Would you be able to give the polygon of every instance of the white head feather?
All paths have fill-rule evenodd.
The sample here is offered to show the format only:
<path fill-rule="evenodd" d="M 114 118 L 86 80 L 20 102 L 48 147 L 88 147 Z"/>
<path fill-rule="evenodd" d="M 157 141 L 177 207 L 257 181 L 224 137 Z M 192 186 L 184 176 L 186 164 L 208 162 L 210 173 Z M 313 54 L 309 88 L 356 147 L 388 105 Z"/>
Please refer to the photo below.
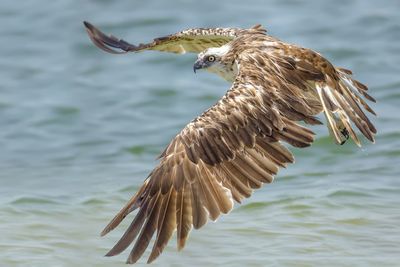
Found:
<path fill-rule="evenodd" d="M 230 82 L 233 82 L 237 74 L 238 69 L 235 61 L 233 64 L 226 65 L 227 60 L 220 60 L 227 55 L 231 47 L 229 43 L 219 47 L 215 47 L 209 48 L 198 54 L 198 60 L 204 60 L 210 56 L 215 56 L 215 61 L 211 63 L 209 67 L 205 68 L 208 71 L 216 74 L 220 76 L 224 79 Z"/>

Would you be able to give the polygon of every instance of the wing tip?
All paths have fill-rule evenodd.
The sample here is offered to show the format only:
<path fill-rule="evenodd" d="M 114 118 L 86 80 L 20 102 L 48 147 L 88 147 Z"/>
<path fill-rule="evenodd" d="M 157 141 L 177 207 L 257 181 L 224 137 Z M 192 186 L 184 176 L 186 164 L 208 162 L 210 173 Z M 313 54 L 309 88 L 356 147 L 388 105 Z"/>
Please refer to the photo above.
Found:
<path fill-rule="evenodd" d="M 87 21 L 83 21 L 84 26 L 88 29 L 90 29 L 94 27 L 92 24 Z"/>
<path fill-rule="evenodd" d="M 123 54 L 132 51 L 136 51 L 137 47 L 121 39 L 119 39 L 113 36 L 112 35 L 108 36 L 101 31 L 88 21 L 83 21 L 83 23 L 89 36 L 89 37 L 94 44 L 99 48 L 109 53 L 116 54 Z M 115 49 L 123 50 L 119 51 Z"/>
<path fill-rule="evenodd" d="M 111 225 L 114 221 L 115 220 L 111 221 L 102 231 L 101 230 L 100 237 L 103 237 L 113 230 L 118 225 Z"/>
<path fill-rule="evenodd" d="M 149 264 L 151 263 L 159 257 L 162 252 L 163 251 L 155 250 L 153 251 L 152 251 L 146 263 Z"/>
<path fill-rule="evenodd" d="M 105 228 L 101 231 L 100 236 L 101 237 L 102 237 L 109 233 L 111 231 Z"/>
<path fill-rule="evenodd" d="M 136 260 L 135 260 L 130 257 L 126 260 L 126 262 L 124 263 L 129 264 L 134 264 L 138 261 Z"/>
<path fill-rule="evenodd" d="M 186 239 L 182 240 L 184 239 L 180 240 L 178 240 L 177 249 L 179 251 L 183 250 L 185 246 L 186 242 Z"/>
<path fill-rule="evenodd" d="M 104 257 L 111 257 L 117 255 L 113 253 L 112 252 L 111 250 L 105 254 Z"/>

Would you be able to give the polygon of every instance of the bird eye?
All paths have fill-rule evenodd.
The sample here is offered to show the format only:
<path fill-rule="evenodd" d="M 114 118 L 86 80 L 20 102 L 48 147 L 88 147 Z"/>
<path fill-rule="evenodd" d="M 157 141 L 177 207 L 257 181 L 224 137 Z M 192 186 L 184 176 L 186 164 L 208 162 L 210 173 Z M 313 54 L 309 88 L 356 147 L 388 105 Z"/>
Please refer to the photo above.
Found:
<path fill-rule="evenodd" d="M 211 55 L 209 57 L 208 55 L 207 61 L 211 62 L 215 61 L 215 56 Z"/>

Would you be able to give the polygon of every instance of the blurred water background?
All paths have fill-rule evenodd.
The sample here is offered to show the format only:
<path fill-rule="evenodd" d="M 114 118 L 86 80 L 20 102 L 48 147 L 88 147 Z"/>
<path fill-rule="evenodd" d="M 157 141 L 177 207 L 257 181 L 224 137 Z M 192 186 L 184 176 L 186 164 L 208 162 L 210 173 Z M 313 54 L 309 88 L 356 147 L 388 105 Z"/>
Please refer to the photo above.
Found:
<path fill-rule="evenodd" d="M 0 1 L 0 266 L 123 266 L 128 253 L 110 258 L 102 257 L 122 234 L 129 223 L 129 219 L 107 237 L 101 239 L 98 233 L 134 192 L 156 163 L 155 157 L 184 125 L 222 96 L 229 85 L 219 78 L 204 72 L 194 75 L 191 67 L 197 55 L 189 54 L 182 56 L 152 52 L 119 56 L 107 54 L 94 47 L 87 37 L 81 21 L 88 20 L 106 31 L 133 42 L 142 42 L 187 28 L 223 26 L 248 27 L 260 23 L 280 39 L 314 49 L 322 53 L 336 65 L 352 69 L 357 79 L 369 85 L 371 94 L 379 101 L 372 106 L 380 116 L 373 118 L 379 132 L 375 145 L 367 143 L 360 149 L 350 142 L 343 146 L 334 145 L 325 126 L 312 128 L 319 134 L 315 144 L 308 149 L 294 150 L 297 163 L 280 172 L 274 183 L 258 191 L 230 214 L 198 231 L 193 231 L 185 249 L 178 253 L 173 239 L 164 253 L 153 265 L 162 266 L 400 266 L 400 90 L 400 2 L 396 0 L 379 1 L 353 0 L 327 1 L 312 0 L 230 1 L 69 1 L 65 0 L 45 1 Z"/>

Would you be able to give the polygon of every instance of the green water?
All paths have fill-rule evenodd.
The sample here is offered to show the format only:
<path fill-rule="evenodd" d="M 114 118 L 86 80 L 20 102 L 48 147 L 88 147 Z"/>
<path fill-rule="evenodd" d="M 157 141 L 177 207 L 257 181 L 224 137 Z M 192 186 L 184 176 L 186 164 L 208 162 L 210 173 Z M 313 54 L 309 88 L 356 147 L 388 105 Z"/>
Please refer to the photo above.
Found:
<path fill-rule="evenodd" d="M 379 100 L 373 107 L 379 115 L 373 119 L 378 129 L 376 145 L 366 144 L 360 149 L 350 143 L 343 146 L 334 145 L 325 127 L 313 127 L 318 136 L 314 146 L 303 150 L 295 149 L 296 163 L 279 173 L 274 183 L 264 187 L 226 216 L 198 231 L 193 231 L 185 249 L 177 253 L 175 240 L 171 241 L 163 254 L 153 266 L 400 266 L 400 75 L 400 5 L 398 1 L 317 1 L 278 0 L 272 1 L 195 1 L 70 1 L 62 0 L 42 2 L 30 1 L 0 1 L 0 224 L 0 266 L 123 266 L 128 253 L 112 258 L 103 257 L 126 229 L 130 218 L 108 236 L 100 238 L 99 233 L 156 164 L 155 158 L 173 136 L 190 120 L 217 100 L 229 86 L 219 78 L 203 72 L 193 75 L 192 67 L 196 55 L 180 56 L 153 52 L 123 56 L 114 56 L 101 52 L 90 43 L 81 22 L 87 20 L 129 41 L 142 42 L 189 27 L 224 26 L 248 27 L 257 23 L 265 24 L 270 33 L 284 40 L 312 48 L 324 54 L 336 65 L 352 69 L 358 79 L 369 85 L 371 94 Z"/>

